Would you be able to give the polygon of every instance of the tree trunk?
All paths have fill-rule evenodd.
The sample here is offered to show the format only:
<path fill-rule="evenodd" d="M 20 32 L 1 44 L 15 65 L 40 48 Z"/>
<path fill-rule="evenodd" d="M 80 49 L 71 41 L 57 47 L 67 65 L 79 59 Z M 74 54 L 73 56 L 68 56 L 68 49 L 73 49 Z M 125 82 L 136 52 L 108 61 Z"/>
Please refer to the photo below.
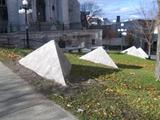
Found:
<path fill-rule="evenodd" d="M 156 61 L 157 59 L 156 68 L 156 76 L 157 80 L 160 80 L 160 24 L 158 27 L 158 35 L 157 48 L 157 56 Z"/>
<path fill-rule="evenodd" d="M 156 76 L 157 80 L 160 80 L 160 23 L 159 25 L 160 21 L 160 0 L 158 0 L 159 10 L 158 21 L 157 19 L 158 27 L 158 34 L 157 47 L 157 56 L 156 61 L 157 59 L 156 68 Z"/>
<path fill-rule="evenodd" d="M 151 49 L 152 45 L 150 44 L 148 44 L 148 59 L 151 59 Z"/>

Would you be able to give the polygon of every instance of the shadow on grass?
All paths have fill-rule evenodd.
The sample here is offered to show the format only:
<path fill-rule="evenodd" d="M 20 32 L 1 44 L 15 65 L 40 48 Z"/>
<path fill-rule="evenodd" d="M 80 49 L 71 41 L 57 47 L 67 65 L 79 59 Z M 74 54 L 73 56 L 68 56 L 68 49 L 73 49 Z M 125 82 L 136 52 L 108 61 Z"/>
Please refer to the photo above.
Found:
<path fill-rule="evenodd" d="M 90 79 L 94 79 L 99 77 L 99 76 L 112 74 L 112 73 L 120 71 L 118 70 L 107 68 L 96 66 L 79 65 L 74 64 L 73 63 L 72 68 L 70 75 L 70 82 L 74 83 L 78 83 L 86 81 Z"/>
<path fill-rule="evenodd" d="M 134 65 L 120 64 L 117 64 L 118 67 L 124 69 L 142 69 L 144 67 L 140 66 Z"/>
<path fill-rule="evenodd" d="M 69 54 L 73 55 L 77 55 L 81 56 L 86 54 L 88 53 L 79 52 L 75 53 L 71 52 Z"/>
<path fill-rule="evenodd" d="M 119 51 L 109 51 L 109 53 L 119 55 L 125 55 Z"/>
<path fill-rule="evenodd" d="M 156 59 L 153 59 L 149 58 L 151 59 L 147 58 L 146 60 L 151 61 L 156 61 Z"/>

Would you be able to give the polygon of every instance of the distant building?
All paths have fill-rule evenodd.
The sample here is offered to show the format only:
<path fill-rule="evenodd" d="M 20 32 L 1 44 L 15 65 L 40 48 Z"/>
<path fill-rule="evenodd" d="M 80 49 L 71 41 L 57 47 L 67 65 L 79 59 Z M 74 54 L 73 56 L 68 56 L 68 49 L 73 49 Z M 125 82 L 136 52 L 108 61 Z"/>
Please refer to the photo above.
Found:
<path fill-rule="evenodd" d="M 28 0 L 29 2 L 30 7 L 32 8 L 33 12 L 31 15 L 28 15 L 29 23 L 32 24 L 31 28 L 32 26 L 33 28 L 36 23 L 41 23 L 45 25 L 48 25 L 48 29 L 58 29 L 58 25 L 62 25 L 64 29 L 68 29 L 73 28 L 80 27 L 80 5 L 78 1 L 79 0 Z M 24 26 L 25 23 L 24 16 L 19 14 L 18 11 L 20 9 L 22 2 L 22 0 L 0 0 L 0 32 L 16 31 L 20 30 L 25 27 Z"/>
<path fill-rule="evenodd" d="M 146 21 L 145 20 L 141 19 L 131 20 L 125 21 L 121 21 L 118 16 L 117 18 L 117 22 L 112 24 L 113 25 L 108 25 L 108 26 L 104 32 L 103 44 L 106 46 L 110 46 L 115 48 L 116 47 L 120 46 L 122 43 L 122 38 L 123 40 L 123 44 L 124 48 L 126 48 L 134 45 L 134 46 L 138 47 L 142 47 L 145 51 L 147 51 L 148 47 L 147 43 L 145 39 L 144 34 L 141 34 L 143 33 L 139 31 L 142 29 L 144 29 L 145 34 L 147 35 L 148 30 L 145 26 Z M 156 51 L 157 37 L 158 37 L 157 33 L 157 29 L 155 27 L 155 34 L 153 34 L 152 39 L 153 39 L 152 50 L 154 52 Z M 120 37 L 119 35 L 120 35 L 117 30 L 121 28 L 123 29 L 127 29 L 127 35 L 124 40 L 124 36 Z M 125 24 L 123 25 L 125 26 L 121 27 L 121 23 Z M 150 20 L 147 21 L 149 23 L 152 21 Z M 154 22 L 153 20 L 152 22 Z M 120 21 L 122 22 L 119 22 Z"/>
<path fill-rule="evenodd" d="M 103 22 L 105 23 L 102 24 L 107 25 L 111 25 L 112 24 L 111 21 L 108 20 L 108 18 L 103 18 Z"/>
<path fill-rule="evenodd" d="M 89 17 L 89 20 L 88 21 L 90 26 L 98 26 L 101 27 L 99 26 L 111 25 L 112 24 L 111 21 L 108 20 L 108 18 L 104 18 L 96 16 L 94 17 Z"/>
<path fill-rule="evenodd" d="M 90 26 L 102 26 L 103 24 L 103 18 L 99 17 L 93 17 L 89 18 L 88 22 Z"/>
<path fill-rule="evenodd" d="M 119 23 L 121 22 L 121 17 L 119 16 L 117 16 L 116 22 Z"/>

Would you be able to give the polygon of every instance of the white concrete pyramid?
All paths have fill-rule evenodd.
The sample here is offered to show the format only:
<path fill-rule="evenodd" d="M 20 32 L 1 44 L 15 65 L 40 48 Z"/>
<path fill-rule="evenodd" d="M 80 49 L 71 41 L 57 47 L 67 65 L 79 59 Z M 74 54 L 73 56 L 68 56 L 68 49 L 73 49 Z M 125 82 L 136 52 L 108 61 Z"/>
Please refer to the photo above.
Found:
<path fill-rule="evenodd" d="M 133 46 L 121 52 L 122 53 L 126 53 L 126 54 L 134 56 L 145 59 L 148 58 L 148 55 L 144 52 L 142 48 L 137 49 L 135 46 Z"/>
<path fill-rule="evenodd" d="M 138 48 L 133 48 L 128 51 L 127 52 L 128 55 L 130 55 L 142 58 L 142 57 L 138 50 L 136 49 Z"/>
<path fill-rule="evenodd" d="M 49 80 L 52 80 L 64 86 L 66 86 L 65 79 L 66 76 L 69 75 L 71 69 L 71 65 L 65 57 L 62 51 L 56 44 L 54 40 L 52 40 L 36 50 L 31 53 L 25 57 L 20 60 L 19 63 L 25 67 L 33 71 L 39 75 Z"/>
<path fill-rule="evenodd" d="M 144 50 L 143 50 L 141 47 L 137 49 L 143 58 L 148 58 L 148 56 Z"/>
<path fill-rule="evenodd" d="M 116 65 L 110 57 L 102 47 L 98 47 L 98 48 L 92 51 L 81 57 L 79 58 L 81 59 L 89 61 L 96 63 L 102 64 L 108 66 L 106 67 L 118 69 L 117 65 Z"/>

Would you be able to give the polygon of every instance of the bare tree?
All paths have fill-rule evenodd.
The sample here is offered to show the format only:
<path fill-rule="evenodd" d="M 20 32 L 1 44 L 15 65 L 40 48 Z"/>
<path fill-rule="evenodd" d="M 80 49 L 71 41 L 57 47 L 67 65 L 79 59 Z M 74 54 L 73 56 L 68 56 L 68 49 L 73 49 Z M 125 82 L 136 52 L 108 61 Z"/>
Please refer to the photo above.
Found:
<path fill-rule="evenodd" d="M 102 9 L 98 6 L 94 0 L 88 0 L 90 1 L 85 1 L 85 2 L 81 4 L 81 11 L 84 12 L 88 13 L 88 15 L 87 18 L 88 16 L 87 20 L 89 23 L 90 19 L 91 19 L 96 16 L 100 16 L 102 13 Z"/>
<path fill-rule="evenodd" d="M 156 61 L 157 59 L 156 68 L 156 72 L 155 70 L 157 80 L 160 80 L 160 0 L 157 0 L 159 8 L 159 13 L 157 19 L 158 33 L 157 47 L 157 58 Z"/>
<path fill-rule="evenodd" d="M 135 26 L 135 34 L 138 35 L 139 38 L 147 43 L 148 49 L 147 48 L 148 52 L 149 59 L 151 56 L 151 51 L 152 45 L 154 41 L 153 37 L 155 26 L 156 12 L 154 11 L 157 11 L 156 6 L 156 5 L 153 1 L 151 6 L 150 4 L 151 8 L 150 9 L 146 8 L 149 6 L 146 6 L 144 2 L 146 1 L 141 1 L 139 8 L 137 8 L 138 15 L 139 14 L 142 18 L 143 19 L 135 20 L 133 22 Z"/>

